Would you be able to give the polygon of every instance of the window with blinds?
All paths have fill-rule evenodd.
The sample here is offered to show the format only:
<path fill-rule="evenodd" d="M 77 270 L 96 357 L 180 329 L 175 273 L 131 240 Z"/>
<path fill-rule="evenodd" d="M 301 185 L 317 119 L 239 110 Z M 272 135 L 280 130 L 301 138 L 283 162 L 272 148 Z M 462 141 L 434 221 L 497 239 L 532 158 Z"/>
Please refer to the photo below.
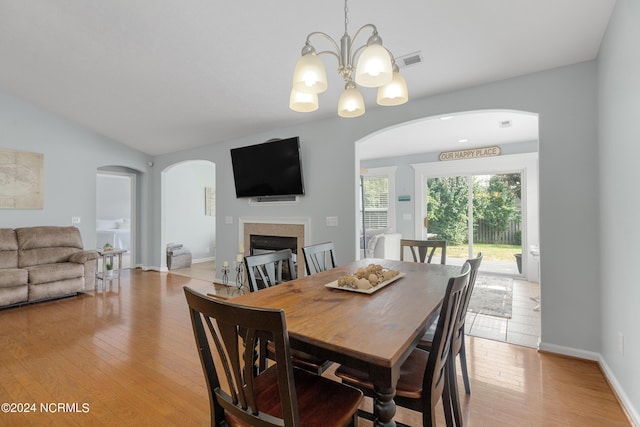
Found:
<path fill-rule="evenodd" d="M 389 176 L 376 176 L 374 177 L 364 177 L 364 217 L 366 230 L 376 230 L 389 228 Z"/>

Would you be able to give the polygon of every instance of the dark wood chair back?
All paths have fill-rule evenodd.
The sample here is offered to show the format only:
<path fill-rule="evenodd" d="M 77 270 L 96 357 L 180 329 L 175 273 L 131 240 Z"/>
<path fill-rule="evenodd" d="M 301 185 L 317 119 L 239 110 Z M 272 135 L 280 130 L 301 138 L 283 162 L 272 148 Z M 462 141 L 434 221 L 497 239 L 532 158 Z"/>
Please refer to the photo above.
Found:
<path fill-rule="evenodd" d="M 286 249 L 278 251 L 244 257 L 244 261 L 247 273 L 249 290 L 252 292 L 279 284 L 286 280 L 294 280 L 297 276 L 295 266 L 293 260 L 291 249 Z"/>
<path fill-rule="evenodd" d="M 290 249 L 286 249 L 279 251 L 249 256 L 244 258 L 249 284 L 248 284 L 250 292 L 254 292 L 272 286 L 277 285 L 287 280 L 296 278 L 296 272 L 292 257 L 292 253 Z M 331 361 L 319 358 L 309 354 L 296 350 L 291 350 L 294 365 L 314 373 L 321 374 L 331 365 Z M 259 345 L 259 371 L 265 370 L 267 363 L 267 359 L 273 359 L 274 350 L 271 342 L 267 339 L 263 339 L 261 343 L 266 345 Z M 285 277 L 285 273 L 289 274 L 289 277 Z"/>
<path fill-rule="evenodd" d="M 440 398 L 450 399 L 450 393 L 447 370 L 451 357 L 453 332 L 456 324 L 457 315 L 466 288 L 468 284 L 471 269 L 469 264 L 465 263 L 462 273 L 458 276 L 450 278 L 438 319 L 434 337 L 424 373 L 423 382 L 422 408 L 424 425 L 435 425 L 435 416 L 433 410 Z M 450 402 L 442 402 L 446 412 L 450 407 Z M 449 420 L 451 413 L 445 413 Z M 432 411 L 425 411 L 429 406 Z"/>
<path fill-rule="evenodd" d="M 453 334 L 452 354 L 455 356 L 459 353 L 464 341 L 464 331 L 466 315 L 480 265 L 484 255 L 480 252 L 476 258 L 469 259 L 465 262 L 470 265 L 470 270 L 468 284 L 463 293 L 462 300 L 457 314 Z"/>
<path fill-rule="evenodd" d="M 463 420 L 457 388 L 456 358 L 460 356 L 460 363 L 466 394 L 470 394 L 470 384 L 466 359 L 465 336 L 465 321 L 470 299 L 473 291 L 479 268 L 483 258 L 483 254 L 479 253 L 476 258 L 468 259 L 463 268 L 468 264 L 470 268 L 469 277 L 469 282 L 463 292 L 462 299 L 456 315 L 455 324 L 453 330 L 449 367 L 449 377 L 450 387 L 451 407 L 456 425 L 462 425 Z M 435 323 L 427 332 L 419 342 L 417 347 L 430 352 L 434 338 Z"/>
<path fill-rule="evenodd" d="M 440 263 L 444 265 L 446 262 L 446 253 L 447 243 L 443 240 L 414 240 L 402 239 L 400 243 L 400 261 L 404 260 L 404 256 L 405 248 L 409 248 L 414 262 L 431 263 L 434 255 L 437 249 L 440 249 Z"/>
<path fill-rule="evenodd" d="M 299 419 L 293 372 L 289 351 L 289 342 L 283 310 L 250 308 L 234 304 L 230 302 L 206 297 L 185 286 L 184 290 L 189 307 L 196 342 L 209 390 L 212 419 L 212 425 L 218 426 L 223 424 L 227 412 L 250 425 L 276 426 L 281 425 L 299 425 Z M 259 332 L 268 334 L 276 349 L 277 365 L 277 388 L 282 406 L 282 415 L 279 420 L 261 412 L 260 403 L 257 399 L 253 351 L 258 345 L 260 337 Z M 220 358 L 224 377 L 218 374 L 212 354 L 211 343 Z M 221 378 L 226 380 L 229 390 L 228 394 L 221 389 Z"/>
<path fill-rule="evenodd" d="M 196 344 L 208 387 L 212 426 L 239 427 L 259 426 L 264 427 L 308 427 L 333 426 L 338 427 L 353 424 L 358 407 L 362 400 L 362 393 L 355 389 L 293 367 L 284 310 L 278 309 L 256 308 L 235 304 L 231 301 L 207 297 L 185 286 L 185 294 L 189 308 Z M 263 371 L 256 371 L 256 349 L 267 335 L 273 348 L 276 363 Z"/>
<path fill-rule="evenodd" d="M 308 246 L 302 248 L 307 275 L 313 274 L 337 267 L 336 266 L 335 255 L 335 250 L 333 242 L 327 242 Z"/>

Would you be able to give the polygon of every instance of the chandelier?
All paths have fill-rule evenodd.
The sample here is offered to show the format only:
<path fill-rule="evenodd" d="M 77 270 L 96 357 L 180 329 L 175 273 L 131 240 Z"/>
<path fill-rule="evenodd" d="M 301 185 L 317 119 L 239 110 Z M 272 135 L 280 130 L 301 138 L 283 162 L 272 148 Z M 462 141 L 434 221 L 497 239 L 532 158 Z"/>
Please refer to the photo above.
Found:
<path fill-rule="evenodd" d="M 344 11 L 344 22 L 345 32 L 339 44 L 324 32 L 313 32 L 308 35 L 300 57 L 295 66 L 293 77 L 293 86 L 290 96 L 290 109 L 300 112 L 312 112 L 318 109 L 318 93 L 324 92 L 328 88 L 326 69 L 318 56 L 324 54 L 334 55 L 338 61 L 338 72 L 345 81 L 345 89 L 338 100 L 338 114 L 342 117 L 357 117 L 363 115 L 365 111 L 364 99 L 356 87 L 378 88 L 377 103 L 384 106 L 392 106 L 404 104 L 409 98 L 405 79 L 401 75 L 391 53 L 382 46 L 382 41 L 374 25 L 367 24 L 358 29 L 353 38 L 348 34 L 347 0 L 345 0 Z M 309 39 L 320 35 L 329 41 L 333 49 L 317 52 Z M 361 31 L 368 28 L 373 31 L 365 45 L 354 49 L 354 43 Z M 355 66 L 355 57 L 362 51 Z"/>

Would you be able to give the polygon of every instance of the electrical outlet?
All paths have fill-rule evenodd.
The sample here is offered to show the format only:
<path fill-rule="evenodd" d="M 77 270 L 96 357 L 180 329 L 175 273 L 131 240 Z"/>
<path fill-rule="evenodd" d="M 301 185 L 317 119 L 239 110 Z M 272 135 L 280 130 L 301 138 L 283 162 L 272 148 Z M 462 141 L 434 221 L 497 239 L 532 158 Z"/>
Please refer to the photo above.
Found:
<path fill-rule="evenodd" d="M 621 356 L 624 356 L 624 336 L 621 331 L 618 334 L 618 344 L 619 352 Z"/>
<path fill-rule="evenodd" d="M 80 224 L 81 220 L 80 218 L 81 217 L 75 216 L 71 218 L 71 223 L 74 224 Z"/>

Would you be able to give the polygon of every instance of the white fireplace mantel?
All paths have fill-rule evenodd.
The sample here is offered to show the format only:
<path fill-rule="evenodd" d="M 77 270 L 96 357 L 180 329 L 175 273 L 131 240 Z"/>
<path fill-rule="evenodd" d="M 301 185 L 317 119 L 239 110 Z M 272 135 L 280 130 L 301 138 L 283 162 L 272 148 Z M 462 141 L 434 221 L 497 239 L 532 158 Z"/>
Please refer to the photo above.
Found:
<path fill-rule="evenodd" d="M 238 242 L 244 242 L 244 224 L 247 223 L 276 224 L 287 224 L 304 225 L 304 238 L 305 242 L 310 242 L 311 221 L 311 217 L 239 217 L 239 235 Z"/>
<path fill-rule="evenodd" d="M 238 222 L 239 228 L 238 246 L 242 255 L 249 255 L 249 245 L 248 236 L 244 236 L 248 224 L 251 231 L 256 231 L 256 224 L 261 224 L 268 225 L 264 231 L 270 230 L 266 234 L 288 236 L 298 236 L 298 254 L 301 255 L 301 248 L 311 243 L 311 218 L 307 217 L 240 217 Z M 303 259 L 299 259 L 298 266 L 298 276 L 304 275 L 304 263 Z M 273 234 L 273 228 L 279 229 L 282 232 Z M 302 233 L 300 236 L 300 226 L 302 226 Z M 292 226 L 291 229 L 286 229 L 286 226 Z"/>

